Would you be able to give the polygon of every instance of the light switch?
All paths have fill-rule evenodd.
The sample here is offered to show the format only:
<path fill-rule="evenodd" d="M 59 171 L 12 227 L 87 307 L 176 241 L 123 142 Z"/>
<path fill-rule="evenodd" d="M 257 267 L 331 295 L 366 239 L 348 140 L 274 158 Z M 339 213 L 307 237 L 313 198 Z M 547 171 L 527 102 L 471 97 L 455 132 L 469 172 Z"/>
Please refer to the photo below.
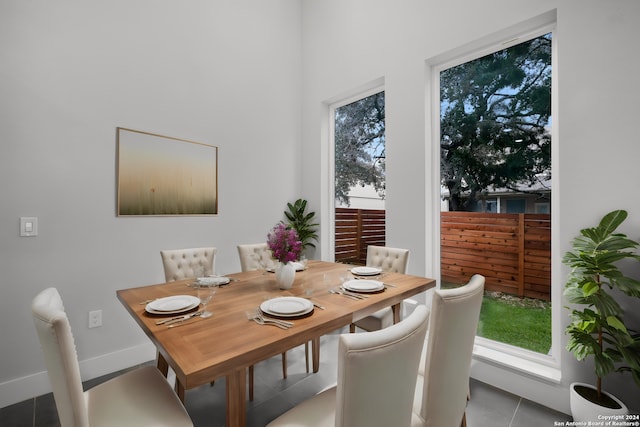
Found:
<path fill-rule="evenodd" d="M 37 236 L 38 234 L 38 217 L 20 217 L 20 236 L 28 237 Z"/>

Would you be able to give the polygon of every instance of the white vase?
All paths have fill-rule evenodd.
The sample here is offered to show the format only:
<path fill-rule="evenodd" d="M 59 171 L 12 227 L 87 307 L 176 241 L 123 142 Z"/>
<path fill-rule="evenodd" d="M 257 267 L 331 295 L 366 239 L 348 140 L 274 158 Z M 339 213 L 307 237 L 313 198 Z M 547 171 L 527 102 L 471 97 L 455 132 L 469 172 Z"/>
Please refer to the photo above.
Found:
<path fill-rule="evenodd" d="M 280 289 L 289 289 L 292 287 L 295 277 L 295 268 L 292 263 L 288 262 L 286 263 L 279 263 L 276 267 L 275 274 L 276 282 Z"/>
<path fill-rule="evenodd" d="M 609 393 L 602 391 L 602 393 L 608 396 L 620 405 L 620 409 L 607 408 L 582 397 L 579 393 L 575 391 L 575 386 L 580 386 L 593 389 L 596 388 L 591 385 L 583 383 L 576 382 L 571 384 L 570 389 L 570 405 L 573 421 L 580 422 L 601 422 L 604 420 L 616 420 L 609 416 L 623 416 L 628 414 L 628 409 L 624 403 Z"/>

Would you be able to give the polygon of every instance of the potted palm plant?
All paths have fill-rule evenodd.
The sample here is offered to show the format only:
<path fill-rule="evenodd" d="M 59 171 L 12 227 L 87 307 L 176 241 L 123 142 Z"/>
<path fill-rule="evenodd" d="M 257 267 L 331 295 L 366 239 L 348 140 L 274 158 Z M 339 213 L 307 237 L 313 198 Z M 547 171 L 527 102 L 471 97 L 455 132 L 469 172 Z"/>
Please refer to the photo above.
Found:
<path fill-rule="evenodd" d="M 317 228 L 319 224 L 314 223 L 315 217 L 315 212 L 306 212 L 307 200 L 303 199 L 299 199 L 292 203 L 287 203 L 287 209 L 284 213 L 287 219 L 289 227 L 293 228 L 297 232 L 299 239 L 302 243 L 303 250 L 310 248 L 316 248 L 313 242 L 318 240 Z"/>
<path fill-rule="evenodd" d="M 571 409 L 574 421 L 597 421 L 604 414 L 619 415 L 628 413 L 628 409 L 620 400 L 602 390 L 602 379 L 612 372 L 629 372 L 640 387 L 640 334 L 633 332 L 625 325 L 621 306 L 611 295 L 611 290 L 616 289 L 632 297 L 640 298 L 640 281 L 625 275 L 618 267 L 619 262 L 626 259 L 638 261 L 640 257 L 635 252 L 640 244 L 630 239 L 624 234 L 614 232 L 627 217 L 627 211 L 615 210 L 605 215 L 596 227 L 582 229 L 572 243 L 572 249 L 564 255 L 563 262 L 572 268 L 563 293 L 569 302 L 575 305 L 570 312 L 571 322 L 564 331 L 569 335 L 567 348 L 579 361 L 593 356 L 596 381 L 595 386 L 581 383 L 571 383 Z"/>

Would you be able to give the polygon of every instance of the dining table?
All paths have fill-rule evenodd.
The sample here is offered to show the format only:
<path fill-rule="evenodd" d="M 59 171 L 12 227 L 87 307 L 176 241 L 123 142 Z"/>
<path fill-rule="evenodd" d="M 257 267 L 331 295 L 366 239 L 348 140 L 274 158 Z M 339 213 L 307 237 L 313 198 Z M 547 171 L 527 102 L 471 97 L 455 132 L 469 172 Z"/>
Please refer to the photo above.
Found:
<path fill-rule="evenodd" d="M 320 337 L 348 325 L 385 307 L 392 307 L 395 322 L 400 321 L 401 301 L 435 287 L 435 280 L 414 275 L 386 272 L 376 276 L 361 277 L 383 283 L 382 289 L 375 292 L 361 293 L 359 297 L 354 297 L 343 291 L 343 284 L 358 278 L 351 273 L 353 266 L 341 263 L 309 260 L 303 270 L 297 272 L 291 289 L 279 289 L 274 274 L 265 269 L 224 275 L 230 279 L 228 284 L 220 286 L 206 308 L 214 314 L 206 319 L 196 316 L 172 325 L 157 324 L 164 316 L 148 309 L 147 303 L 162 298 L 185 295 L 196 296 L 193 279 L 122 289 L 117 291 L 117 297 L 134 320 L 156 347 L 158 352 L 158 366 L 165 374 L 169 366 L 176 374 L 176 392 L 181 400 L 185 400 L 185 391 L 211 382 L 222 377 L 226 377 L 226 426 L 241 426 L 246 424 L 246 394 L 247 368 L 259 362 L 311 341 L 313 373 L 319 370 Z M 266 302 L 279 297 L 292 297 L 303 298 L 313 303 L 313 309 L 305 315 L 286 317 L 294 326 L 285 329 L 271 325 L 261 325 L 249 319 L 247 313 L 251 314 Z"/>

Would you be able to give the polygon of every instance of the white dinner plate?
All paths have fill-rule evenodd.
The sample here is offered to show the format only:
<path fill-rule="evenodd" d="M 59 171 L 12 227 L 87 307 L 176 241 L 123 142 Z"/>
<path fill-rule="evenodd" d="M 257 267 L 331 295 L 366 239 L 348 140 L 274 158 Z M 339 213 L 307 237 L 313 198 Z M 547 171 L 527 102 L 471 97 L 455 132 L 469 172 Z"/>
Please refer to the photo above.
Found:
<path fill-rule="evenodd" d="M 382 272 L 383 271 L 379 268 L 371 267 L 366 267 L 362 266 L 364 267 L 355 267 L 351 269 L 351 272 L 356 275 L 364 275 L 368 276 L 381 274 Z"/>
<path fill-rule="evenodd" d="M 199 305 L 200 301 L 197 297 L 190 295 L 177 295 L 158 299 L 157 299 L 147 304 L 145 308 L 146 311 L 153 314 L 172 314 L 190 310 Z"/>
<path fill-rule="evenodd" d="M 209 285 L 224 285 L 230 283 L 230 278 L 222 276 L 211 276 L 207 277 L 200 277 L 196 279 L 196 283 L 198 284 Z"/>
<path fill-rule="evenodd" d="M 358 280 L 349 280 L 344 282 L 343 287 L 348 290 L 358 292 L 377 292 L 384 289 L 384 283 L 374 280 L 368 280 L 360 279 Z"/>
<path fill-rule="evenodd" d="M 265 301 L 260 305 L 260 309 L 264 312 L 268 314 L 285 317 L 301 316 L 308 313 L 313 310 L 313 303 L 307 299 L 296 297 L 278 297 Z"/>
<path fill-rule="evenodd" d="M 185 313 L 190 311 L 194 309 L 200 305 L 199 301 L 198 303 L 194 303 L 193 305 L 185 307 L 186 308 L 170 311 L 158 311 L 147 307 L 146 306 L 145 311 L 151 314 L 158 315 L 175 315 Z"/>

